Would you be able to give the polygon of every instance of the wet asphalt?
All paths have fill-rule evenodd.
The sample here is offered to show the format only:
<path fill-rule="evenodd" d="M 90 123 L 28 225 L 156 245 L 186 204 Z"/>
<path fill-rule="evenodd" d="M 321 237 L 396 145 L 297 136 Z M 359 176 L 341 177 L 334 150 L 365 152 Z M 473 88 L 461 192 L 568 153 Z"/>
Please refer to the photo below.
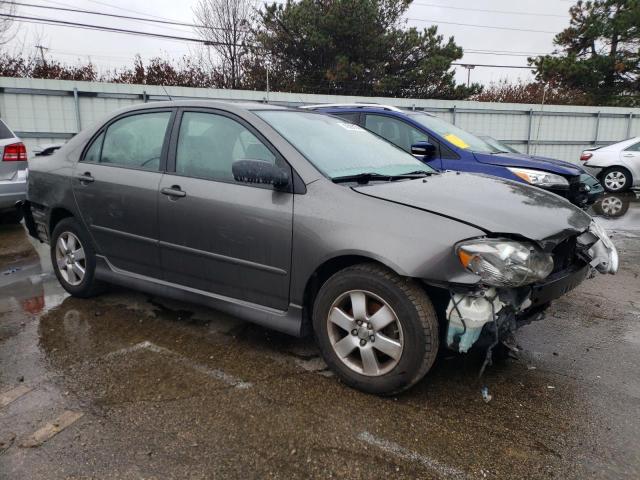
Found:
<path fill-rule="evenodd" d="M 496 478 L 640 478 L 640 197 L 622 196 L 627 207 L 622 215 L 610 214 L 620 202 L 610 201 L 593 208 L 610 230 L 621 254 L 621 271 L 615 276 L 597 276 L 553 304 L 545 320 L 523 327 L 516 335 L 522 350 L 518 357 L 490 367 L 480 381 L 477 376 L 482 360 L 480 355 L 441 354 L 433 370 L 413 389 L 399 397 L 383 398 L 360 393 L 343 385 L 326 369 L 311 339 L 294 339 L 203 308 L 116 288 L 89 301 L 68 297 L 52 274 L 47 247 L 28 240 L 22 226 L 0 226 L 0 479 L 117 478 L 436 478 L 473 479 Z M 487 404 L 480 393 L 485 385 L 492 398 Z"/>

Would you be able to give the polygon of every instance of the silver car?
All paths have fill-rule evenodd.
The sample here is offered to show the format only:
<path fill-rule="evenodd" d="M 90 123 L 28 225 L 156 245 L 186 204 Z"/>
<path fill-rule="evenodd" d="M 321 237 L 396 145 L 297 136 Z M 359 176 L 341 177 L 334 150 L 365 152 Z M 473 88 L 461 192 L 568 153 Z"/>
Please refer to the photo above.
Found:
<path fill-rule="evenodd" d="M 122 110 L 73 138 L 51 157 L 32 160 L 25 220 L 31 235 L 49 244 L 56 276 L 67 291 L 80 298 L 95 295 L 109 282 L 206 305 L 292 335 L 314 334 L 326 362 L 346 384 L 368 392 L 392 395 L 418 382 L 433 365 L 441 343 L 459 352 L 486 347 L 488 354 L 521 323 L 582 282 L 594 269 L 607 274 L 617 270 L 617 253 L 607 235 L 589 215 L 558 196 L 519 183 L 471 174 L 437 173 L 406 152 L 358 126 L 327 115 L 257 104 L 249 105 L 181 101 L 150 104 Z"/>
<path fill-rule="evenodd" d="M 0 122 L 0 221 L 15 223 L 19 222 L 22 218 L 22 211 L 17 205 L 26 198 L 27 162 L 27 151 L 25 146 L 21 141 L 1 119 Z"/>

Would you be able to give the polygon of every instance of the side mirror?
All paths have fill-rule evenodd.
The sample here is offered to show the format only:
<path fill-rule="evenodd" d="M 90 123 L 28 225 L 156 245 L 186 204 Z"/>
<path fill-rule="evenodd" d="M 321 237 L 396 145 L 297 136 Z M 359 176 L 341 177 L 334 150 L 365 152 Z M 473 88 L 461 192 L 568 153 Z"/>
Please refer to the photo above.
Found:
<path fill-rule="evenodd" d="M 267 184 L 272 185 L 277 188 L 281 188 L 287 186 L 290 180 L 288 172 L 281 168 L 269 162 L 258 160 L 237 160 L 232 165 L 232 171 L 234 179 L 239 182 L 263 184 Z"/>
<path fill-rule="evenodd" d="M 411 146 L 411 155 L 422 156 L 426 158 L 433 158 L 436 154 L 436 147 L 432 144 L 426 141 L 422 141 L 416 143 Z"/>

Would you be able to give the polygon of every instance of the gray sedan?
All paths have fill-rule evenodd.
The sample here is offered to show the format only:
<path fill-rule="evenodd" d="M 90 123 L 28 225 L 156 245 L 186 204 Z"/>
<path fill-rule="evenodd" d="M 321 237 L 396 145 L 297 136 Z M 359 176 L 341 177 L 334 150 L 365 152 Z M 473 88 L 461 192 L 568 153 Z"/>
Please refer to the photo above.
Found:
<path fill-rule="evenodd" d="M 314 334 L 326 361 L 345 383 L 371 393 L 392 394 L 413 386 L 432 367 L 441 344 L 459 352 L 486 347 L 488 354 L 522 322 L 544 309 L 548 303 L 581 283 L 592 270 L 613 274 L 617 268 L 617 252 L 606 234 L 588 215 L 560 197 L 523 184 L 470 174 L 436 173 L 413 156 L 357 126 L 331 116 L 264 105 L 238 105 L 202 101 L 156 103 L 122 110 L 74 137 L 50 158 L 32 160 L 25 220 L 32 235 L 49 244 L 55 272 L 64 289 L 78 297 L 94 296 L 109 282 L 203 304 L 292 335 Z"/>

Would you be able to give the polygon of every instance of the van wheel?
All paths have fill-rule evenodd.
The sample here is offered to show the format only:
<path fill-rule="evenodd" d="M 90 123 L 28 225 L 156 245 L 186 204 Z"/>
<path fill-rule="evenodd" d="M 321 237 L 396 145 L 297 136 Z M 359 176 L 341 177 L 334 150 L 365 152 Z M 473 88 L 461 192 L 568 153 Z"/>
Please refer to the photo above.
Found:
<path fill-rule="evenodd" d="M 58 223 L 54 229 L 51 239 L 50 251 L 54 270 L 57 278 L 65 290 L 74 296 L 84 298 L 93 296 L 103 290 L 103 283 L 95 281 L 95 272 L 96 262 L 95 251 L 88 235 L 85 230 L 75 218 L 65 218 Z"/>
<path fill-rule="evenodd" d="M 619 167 L 612 167 L 607 169 L 603 172 L 601 177 L 604 188 L 609 192 L 622 192 L 630 188 L 632 180 L 630 174 L 626 169 Z"/>
<path fill-rule="evenodd" d="M 426 293 L 412 280 L 401 277 L 387 269 L 375 264 L 360 264 L 345 269 L 335 274 L 325 282 L 317 295 L 313 310 L 313 323 L 315 335 L 323 357 L 332 370 L 348 385 L 368 393 L 390 395 L 406 390 L 422 379 L 435 361 L 439 344 L 438 321 L 432 304 Z"/>

